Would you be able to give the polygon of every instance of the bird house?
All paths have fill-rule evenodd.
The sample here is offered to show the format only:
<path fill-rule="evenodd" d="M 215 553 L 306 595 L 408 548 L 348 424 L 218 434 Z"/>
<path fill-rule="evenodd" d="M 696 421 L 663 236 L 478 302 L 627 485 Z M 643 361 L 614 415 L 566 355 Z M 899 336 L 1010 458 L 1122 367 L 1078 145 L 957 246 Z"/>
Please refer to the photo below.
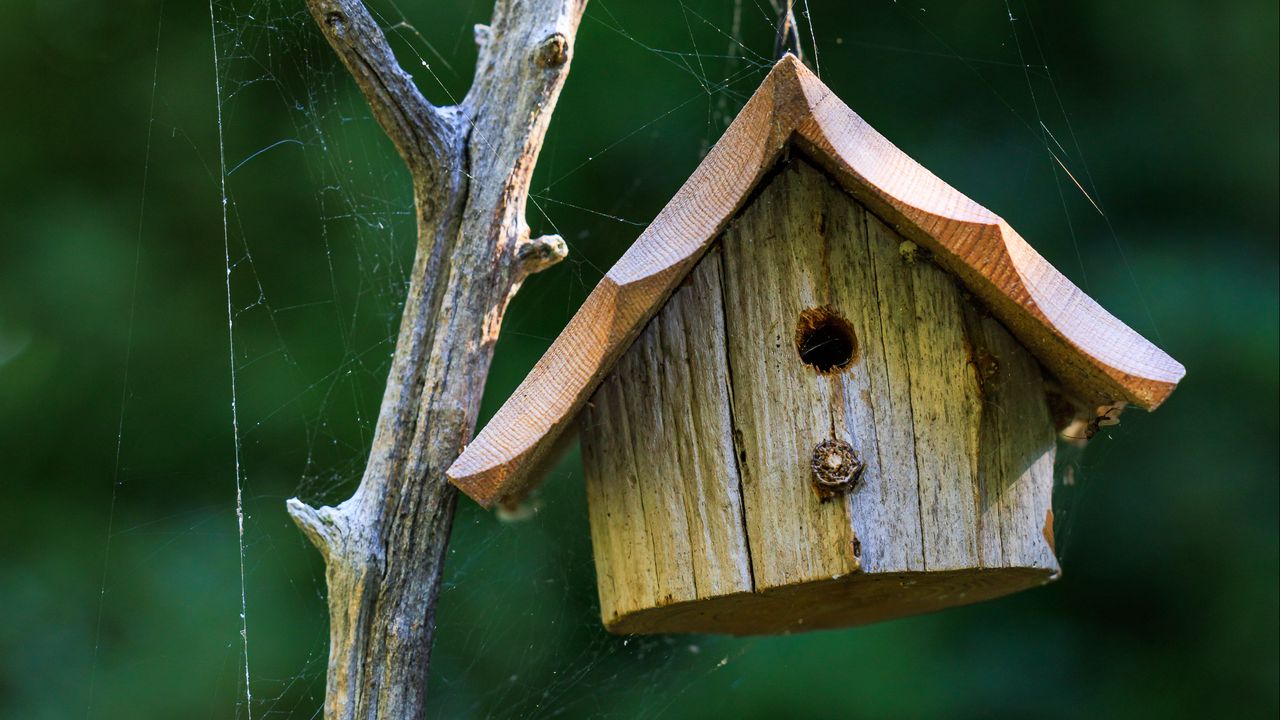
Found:
<path fill-rule="evenodd" d="M 868 125 L 793 57 L 776 66 L 684 186 L 602 280 L 522 384 L 447 472 L 453 483 L 484 506 L 525 495 L 575 423 L 580 433 L 601 612 L 608 630 L 625 633 L 685 632 L 776 633 L 861 624 L 973 602 L 1044 584 L 1060 573 L 1053 546 L 1051 501 L 1057 431 L 1071 420 L 1095 428 L 1128 404 L 1152 410 L 1168 396 L 1185 371 L 1178 363 L 1099 306 L 1050 265 L 1002 220 L 921 167 Z"/>

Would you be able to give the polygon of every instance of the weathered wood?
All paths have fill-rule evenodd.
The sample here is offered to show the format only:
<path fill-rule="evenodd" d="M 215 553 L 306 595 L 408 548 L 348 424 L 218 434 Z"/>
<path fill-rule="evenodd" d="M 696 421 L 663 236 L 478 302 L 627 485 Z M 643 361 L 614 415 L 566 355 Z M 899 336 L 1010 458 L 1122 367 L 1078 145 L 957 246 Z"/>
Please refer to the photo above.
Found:
<path fill-rule="evenodd" d="M 873 237 L 870 230 L 875 218 L 843 198 L 822 191 L 815 200 L 826 221 L 824 242 L 829 249 L 831 303 L 845 311 L 859 338 L 858 351 L 861 362 L 846 377 L 841 409 L 853 436 L 850 442 L 866 464 L 862 487 L 848 497 L 850 518 L 859 535 L 862 567 L 872 572 L 924 570 L 925 565 L 919 475 L 912 408 L 909 344 L 901 340 L 902 328 L 892 310 L 911 307 L 911 266 L 902 262 L 898 247 L 882 236 Z M 875 296 L 875 302 L 865 301 L 869 292 Z"/>
<path fill-rule="evenodd" d="M 740 462 L 748 536 L 750 540 L 756 586 L 759 590 L 845 575 L 860 567 L 844 501 L 819 503 L 811 487 L 811 462 L 815 445 L 829 438 L 851 443 L 850 427 L 833 412 L 843 391 L 843 374 L 820 375 L 800 361 L 796 346 L 796 323 L 806 309 L 831 307 L 829 252 L 822 231 L 821 194 L 827 183 L 816 170 L 801 174 L 792 167 L 776 176 L 723 234 L 725 305 L 734 420 L 744 457 Z"/>
<path fill-rule="evenodd" d="M 655 331 L 633 346 L 635 352 L 624 358 L 619 368 L 621 378 L 626 378 L 619 386 L 621 402 L 614 409 L 626 415 L 627 439 L 631 442 L 630 452 L 623 455 L 633 461 L 628 475 L 627 496 L 639 499 L 635 522 L 643 522 L 651 546 L 656 580 L 657 602 L 661 604 L 696 598 L 696 588 L 693 575 L 689 526 L 680 482 L 682 475 L 673 441 L 685 431 L 677 420 L 681 416 L 662 412 L 662 358 L 657 325 L 651 325 Z M 688 401 L 682 397 L 675 402 Z"/>
<path fill-rule="evenodd" d="M 931 570 L 971 568 L 977 564 L 976 513 L 974 490 L 979 406 L 975 377 L 970 366 L 959 289 L 954 281 L 933 266 L 913 260 L 911 245 L 903 248 L 904 239 L 871 214 L 864 212 L 867 246 L 874 273 L 882 326 L 882 343 L 899 364 L 887 370 L 889 376 L 905 383 L 907 406 L 910 410 L 912 437 L 904 443 L 912 449 L 918 482 L 924 568 Z"/>
<path fill-rule="evenodd" d="M 762 593 L 740 593 L 649 609 L 628 615 L 607 626 L 611 632 L 622 634 L 675 633 L 721 633 L 739 635 L 784 634 L 868 624 L 987 600 L 1045 583 L 1051 575 L 1047 571 L 1027 568 L 1003 568 L 953 571 L 871 574 L 854 573 L 843 577 L 774 588 Z"/>
<path fill-rule="evenodd" d="M 661 316 L 648 325 L 609 380 L 602 384 L 580 419 L 590 518 L 602 612 L 606 625 L 632 612 L 657 606 L 752 589 L 750 563 L 742 522 L 742 505 L 732 443 L 706 441 L 731 437 L 731 429 L 719 262 L 704 262 L 674 295 Z"/>
<path fill-rule="evenodd" d="M 971 305 L 965 305 L 965 318 L 968 338 L 972 346 L 972 363 L 981 390 L 981 420 L 978 460 L 979 504 L 979 546 L 983 567 L 1030 567 L 1058 571 L 1052 536 L 1052 501 L 1055 434 L 1045 397 L 1045 387 L 1039 365 L 996 320 Z"/>
<path fill-rule="evenodd" d="M 1153 410 L 1168 396 L 1184 373 L 1182 366 L 1104 310 L 1043 259 L 999 217 L 965 197 L 912 160 L 858 117 L 791 55 L 780 60 L 697 170 L 595 289 L 518 389 L 449 469 L 449 479 L 481 505 L 524 494 L 537 481 L 536 472 L 555 442 L 632 341 L 739 208 L 790 141 L 803 150 L 890 227 L 932 254 L 934 261 L 955 275 L 1048 368 L 1076 401 L 1104 413 L 1122 402 Z"/>
<path fill-rule="evenodd" d="M 418 242 L 399 334 L 366 470 L 354 495 L 336 507 L 313 508 L 294 498 L 288 511 L 325 557 L 330 614 L 330 649 L 324 712 L 326 718 L 414 718 L 422 716 L 434 626 L 434 610 L 456 496 L 444 475 L 473 429 L 496 338 L 506 305 L 525 277 L 565 256 L 564 242 L 556 236 L 531 239 L 524 217 L 528 186 L 551 114 L 568 70 L 572 43 L 586 0 L 497 0 L 491 27 L 477 26 L 479 54 L 473 86 L 461 105 L 439 108 L 429 104 L 398 65 L 377 23 L 359 0 L 307 0 L 318 27 L 358 84 L 378 121 L 410 169 L 416 203 Z"/>
<path fill-rule="evenodd" d="M 627 407 L 620 382 L 614 393 L 604 392 L 593 405 L 594 415 L 586 422 L 618 429 L 618 432 L 584 434 L 583 459 L 593 469 L 586 475 L 593 539 L 604 536 L 606 543 L 596 542 L 594 552 L 600 564 L 597 569 L 602 607 L 632 609 L 657 605 L 660 597 L 656 554 L 666 549 L 656 548 L 650 534 L 650 523 L 645 513 L 641 482 L 637 474 Z M 606 596 L 611 594 L 612 600 L 606 605 Z M 607 578 L 611 588 L 604 587 Z"/>
<path fill-rule="evenodd" d="M 675 419 L 667 436 L 671 443 L 661 446 L 677 455 L 681 494 L 685 502 L 693 562 L 694 577 L 699 598 L 752 588 L 749 548 L 742 526 L 741 482 L 733 443 L 704 444 L 700 438 L 732 436 L 732 416 L 728 366 L 725 362 L 723 291 L 719 250 L 714 248 L 689 276 L 664 313 L 650 325 L 657 328 L 660 341 L 663 413 Z"/>
<path fill-rule="evenodd" d="M 1000 324 L 967 298 L 960 283 L 803 159 L 794 159 L 772 176 L 616 365 L 583 413 L 584 456 L 604 622 L 613 632 L 780 632 L 855 624 L 945 608 L 1042 584 L 1058 573 L 1046 529 L 1051 494 L 1054 435 L 1039 364 Z M 708 502 L 707 486 L 733 500 L 740 477 L 742 515 L 722 514 L 749 543 L 750 575 L 734 586 L 687 588 L 683 553 L 697 559 L 732 555 L 732 544 L 692 540 L 692 513 L 652 512 L 685 500 L 686 509 Z M 814 446 L 830 438 L 848 443 L 867 466 L 850 494 L 825 502 L 811 490 Z M 854 342 L 849 363 L 820 372 L 799 353 L 814 318 L 843 318 Z M 722 456 L 736 447 L 738 455 L 712 469 L 721 477 L 693 471 L 686 451 Z M 672 336 L 701 343 L 704 366 L 728 371 L 695 373 Z M 722 288 L 723 303 L 703 294 L 698 304 L 693 288 Z M 687 418 L 708 414 L 724 420 L 691 426 Z M 645 543 L 646 555 L 627 555 L 616 550 Z"/>

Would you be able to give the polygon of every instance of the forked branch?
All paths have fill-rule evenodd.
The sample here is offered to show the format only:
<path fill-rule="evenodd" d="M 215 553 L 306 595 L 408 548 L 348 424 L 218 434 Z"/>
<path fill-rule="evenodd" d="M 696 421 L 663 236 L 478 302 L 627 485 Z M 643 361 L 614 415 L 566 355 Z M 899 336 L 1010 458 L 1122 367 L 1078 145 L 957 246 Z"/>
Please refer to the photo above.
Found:
<path fill-rule="evenodd" d="M 472 88 L 460 106 L 434 107 L 397 63 L 382 31 L 359 0 L 306 0 L 318 26 L 365 95 L 375 116 L 408 166 L 414 187 L 417 219 L 417 249 L 397 343 L 365 472 L 353 497 L 335 507 L 312 508 L 296 498 L 287 503 L 291 515 L 325 557 L 331 623 L 325 718 L 412 718 L 422 716 L 434 626 L 434 610 L 456 496 L 444 473 L 473 431 L 492 352 L 507 303 L 525 276 L 554 264 L 567 254 L 563 240 L 555 235 L 531 239 L 525 216 L 528 188 L 549 120 L 569 68 L 573 42 L 587 0 L 497 0 L 491 26 L 476 26 L 480 52 Z"/>
<path fill-rule="evenodd" d="M 446 160 L 448 143 L 443 137 L 455 130 L 442 111 L 429 103 L 415 85 L 410 75 L 399 66 L 383 33 L 360 0 L 309 0 L 308 6 L 315 21 L 364 94 L 374 115 L 413 173 L 429 172 Z"/>

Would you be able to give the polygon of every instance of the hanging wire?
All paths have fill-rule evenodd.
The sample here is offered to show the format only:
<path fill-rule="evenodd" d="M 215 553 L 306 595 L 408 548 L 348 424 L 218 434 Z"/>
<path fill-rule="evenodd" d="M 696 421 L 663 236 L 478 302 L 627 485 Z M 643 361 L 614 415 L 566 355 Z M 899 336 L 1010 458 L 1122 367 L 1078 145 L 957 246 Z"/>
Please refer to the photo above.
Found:
<path fill-rule="evenodd" d="M 780 59 L 788 53 L 794 54 L 798 60 L 803 60 L 801 43 L 798 29 L 793 10 L 794 0 L 783 0 L 779 13 L 775 42 L 774 55 L 776 59 Z"/>

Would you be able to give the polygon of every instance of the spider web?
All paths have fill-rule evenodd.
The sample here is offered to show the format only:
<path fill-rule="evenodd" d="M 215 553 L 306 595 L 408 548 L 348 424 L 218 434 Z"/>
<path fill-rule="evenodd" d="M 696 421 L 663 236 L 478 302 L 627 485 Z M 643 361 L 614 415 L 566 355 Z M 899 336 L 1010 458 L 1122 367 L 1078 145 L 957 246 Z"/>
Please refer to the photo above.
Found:
<path fill-rule="evenodd" d="M 216 103 L 217 146 L 200 154 L 222 213 L 230 381 L 229 418 L 234 464 L 220 493 L 234 499 L 232 519 L 169 522 L 169 543 L 214 531 L 238 553 L 239 571 L 220 566 L 230 633 L 205 691 L 214 708 L 233 708 L 237 718 L 319 717 L 327 649 L 323 571 L 319 559 L 284 515 L 283 499 L 294 494 L 317 506 L 348 498 L 363 468 L 396 335 L 414 247 L 413 204 L 406 171 L 300 2 L 210 0 L 213 69 L 209 90 Z M 528 219 L 535 232 L 560 232 L 571 247 L 568 261 L 527 281 L 507 314 L 481 421 L 505 398 L 595 283 L 704 155 L 768 70 L 777 11 L 763 0 L 657 4 L 591 0 L 576 47 L 574 66 L 537 168 Z M 609 636 L 600 625 L 578 457 L 575 450 L 550 474 L 531 519 L 509 524 L 460 501 L 442 588 L 429 694 L 431 717 L 693 717 L 730 707 L 770 681 L 756 657 L 787 652 L 786 639 Z M 948 155 L 949 137 L 982 133 L 993 122 L 1015 128 L 1012 154 L 1024 179 L 1053 184 L 1068 230 L 1057 246 L 1036 245 L 1061 268 L 1076 263 L 1082 286 L 1090 287 L 1076 235 L 1101 223 L 1123 257 L 1045 57 L 1044 38 L 1021 3 L 868 3 L 845 24 L 849 11 L 806 0 L 795 7 L 814 71 L 873 123 L 896 102 L 928 116 L 937 101 L 911 92 L 910 80 L 941 71 L 980 100 L 951 115 L 942 131 L 925 119 L 887 133 L 942 176 L 991 207 L 1017 207 L 1022 190 L 998 185 L 967 158 Z M 488 20 L 489 1 L 405 10 L 388 0 L 370 4 L 401 60 L 430 99 L 444 105 L 465 94 L 474 57 L 470 26 Z M 93 671 L 101 664 L 101 612 L 122 571 L 112 569 L 111 543 L 145 533 L 153 519 L 117 526 L 116 479 L 108 529 Z M 1070 452 L 1060 455 L 1059 551 L 1066 555 L 1081 460 Z M 156 47 L 158 114 L 193 88 L 166 87 L 159 79 L 163 24 Z M 857 637 L 870 649 L 903 639 L 883 629 L 866 629 Z M 118 442 L 124 449 L 132 379 L 125 370 Z M 875 73 L 839 73 L 881 63 L 899 83 L 876 82 Z M 272 199 L 282 183 L 296 213 L 282 218 Z M 599 202 L 598 186 L 615 188 L 610 201 Z M 958 12 L 978 17 L 957 30 Z M 86 716 L 98 715 L 92 688 Z M 183 135 L 182 127 L 168 126 L 170 141 Z"/>

